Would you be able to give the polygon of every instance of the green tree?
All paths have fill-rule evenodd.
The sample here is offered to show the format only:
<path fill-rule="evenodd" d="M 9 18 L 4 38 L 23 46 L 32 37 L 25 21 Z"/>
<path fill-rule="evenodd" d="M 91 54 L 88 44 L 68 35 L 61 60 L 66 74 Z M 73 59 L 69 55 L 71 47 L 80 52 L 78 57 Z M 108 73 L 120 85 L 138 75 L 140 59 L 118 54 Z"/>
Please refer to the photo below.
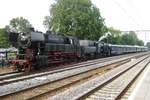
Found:
<path fill-rule="evenodd" d="M 136 45 L 143 46 L 144 44 L 145 43 L 141 40 L 139 40 L 135 32 L 133 31 L 128 32 L 130 33 L 123 33 L 119 30 L 113 28 L 113 27 L 109 27 L 111 28 L 108 28 L 108 30 L 111 34 L 111 38 L 110 36 L 108 40 L 110 40 L 108 42 L 112 44 L 116 44 L 129 45 Z"/>
<path fill-rule="evenodd" d="M 131 31 L 130 31 L 128 35 L 128 40 L 130 45 L 136 45 L 137 44 L 138 38 L 135 32 Z"/>
<path fill-rule="evenodd" d="M 150 42 L 147 42 L 146 45 L 150 51 Z"/>
<path fill-rule="evenodd" d="M 7 26 L 6 27 L 7 30 L 10 31 L 14 31 L 18 33 L 24 32 L 25 33 L 29 31 L 29 28 L 33 27 L 32 26 L 28 20 L 22 17 L 18 17 L 16 18 L 12 18 L 14 19 L 10 20 L 10 24 Z"/>
<path fill-rule="evenodd" d="M 137 45 L 142 46 L 144 46 L 144 42 L 142 40 L 138 40 L 137 43 Z"/>
<path fill-rule="evenodd" d="M 120 30 L 114 29 L 113 27 L 109 27 L 111 28 L 108 28 L 108 30 L 111 34 L 111 37 L 109 39 L 109 43 L 114 44 L 121 44 L 121 36 L 122 34 Z"/>
<path fill-rule="evenodd" d="M 129 34 L 125 33 L 126 34 L 122 34 L 121 39 L 121 44 L 126 45 L 130 45 L 129 36 Z"/>
<path fill-rule="evenodd" d="M 101 35 L 107 31 L 107 29 L 105 25 L 104 24 L 104 18 L 102 18 L 100 14 L 99 9 L 94 6 L 91 2 L 90 0 L 54 0 L 56 1 L 55 3 L 51 5 L 50 14 L 50 16 L 46 16 L 44 22 L 44 26 L 49 30 L 57 32 L 61 32 L 66 34 L 75 35 L 82 39 L 98 39 Z"/>
<path fill-rule="evenodd" d="M 144 44 L 145 43 L 141 40 L 139 40 L 135 32 L 133 31 L 128 32 L 130 33 L 126 33 L 122 35 L 122 42 L 121 40 L 122 43 L 120 44 L 131 45 L 136 45 L 143 46 Z"/>
<path fill-rule="evenodd" d="M 5 28 L 1 28 L 0 31 L 0 48 L 5 48 L 10 46 L 10 44 L 8 40 L 8 33 L 7 33 Z"/>

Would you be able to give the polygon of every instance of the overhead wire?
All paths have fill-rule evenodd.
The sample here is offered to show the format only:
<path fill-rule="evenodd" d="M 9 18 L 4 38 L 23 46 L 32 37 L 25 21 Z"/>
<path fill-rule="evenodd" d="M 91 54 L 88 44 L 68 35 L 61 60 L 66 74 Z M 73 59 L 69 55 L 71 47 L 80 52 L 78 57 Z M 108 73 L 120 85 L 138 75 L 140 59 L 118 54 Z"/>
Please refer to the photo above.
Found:
<path fill-rule="evenodd" d="M 125 13 L 138 27 L 140 27 L 140 26 L 129 13 L 115 0 L 111 0 Z"/>
<path fill-rule="evenodd" d="M 120 5 L 116 0 L 111 0 L 125 13 L 139 28 L 142 28 L 141 25 L 139 25 L 133 17 Z M 144 32 L 145 34 L 145 42 L 146 40 L 146 32 L 150 32 L 150 30 L 134 30 L 134 32 Z M 128 31 L 121 31 L 124 32 L 130 32 Z M 135 11 L 135 8 L 134 9 Z M 133 31 L 133 30 L 132 29 L 132 31 Z"/>

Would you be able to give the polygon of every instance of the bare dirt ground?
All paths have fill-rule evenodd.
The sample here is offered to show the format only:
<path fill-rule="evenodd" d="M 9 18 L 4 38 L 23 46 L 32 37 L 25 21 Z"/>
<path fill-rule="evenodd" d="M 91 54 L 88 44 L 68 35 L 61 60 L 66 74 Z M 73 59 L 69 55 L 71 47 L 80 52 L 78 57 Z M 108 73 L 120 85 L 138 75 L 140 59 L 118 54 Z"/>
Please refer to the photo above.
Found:
<path fill-rule="evenodd" d="M 14 67 L 13 66 L 7 67 L 9 66 L 3 66 L 5 67 L 0 67 L 0 74 L 11 72 L 15 71 L 14 70 Z"/>

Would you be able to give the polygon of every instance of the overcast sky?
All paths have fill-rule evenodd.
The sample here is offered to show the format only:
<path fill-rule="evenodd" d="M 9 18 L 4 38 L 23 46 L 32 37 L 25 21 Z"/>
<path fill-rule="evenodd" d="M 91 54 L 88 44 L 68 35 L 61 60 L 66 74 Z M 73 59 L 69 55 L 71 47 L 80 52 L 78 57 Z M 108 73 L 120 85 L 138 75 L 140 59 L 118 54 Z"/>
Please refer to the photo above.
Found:
<path fill-rule="evenodd" d="M 100 10 L 102 17 L 106 18 L 105 19 L 105 22 L 107 26 L 111 26 L 118 29 L 123 31 L 134 30 L 150 30 L 150 12 L 149 14 L 150 6 L 150 0 L 92 0 L 92 1 Z M 44 16 L 49 15 L 49 6 L 55 1 L 53 0 L 1 0 L 0 3 L 0 28 L 4 27 L 4 26 L 9 24 L 9 21 L 13 18 L 22 16 L 23 17 L 29 20 L 32 25 L 37 29 L 44 32 L 45 30 L 43 24 L 43 22 Z M 150 41 L 150 33 L 148 32 L 146 32 L 146 39 L 145 37 L 145 33 L 143 32 L 139 32 L 137 33 L 139 38 L 145 41 Z"/>

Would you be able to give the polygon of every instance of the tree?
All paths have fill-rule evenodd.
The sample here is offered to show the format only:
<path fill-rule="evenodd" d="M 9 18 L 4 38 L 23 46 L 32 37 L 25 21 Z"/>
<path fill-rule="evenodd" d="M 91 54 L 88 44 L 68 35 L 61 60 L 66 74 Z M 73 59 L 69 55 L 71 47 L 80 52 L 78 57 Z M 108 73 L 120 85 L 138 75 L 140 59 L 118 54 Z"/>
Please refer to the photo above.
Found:
<path fill-rule="evenodd" d="M 0 31 L 0 48 L 5 48 L 10 46 L 10 44 L 8 40 L 8 33 L 7 33 L 5 28 L 1 28 Z"/>
<path fill-rule="evenodd" d="M 138 40 L 138 38 L 135 32 L 134 31 L 130 31 L 128 35 L 128 40 L 130 45 L 136 45 Z"/>
<path fill-rule="evenodd" d="M 150 51 L 150 42 L 147 42 L 146 46 L 147 46 Z"/>
<path fill-rule="evenodd" d="M 144 42 L 142 40 L 138 40 L 137 43 L 137 45 L 142 46 L 144 46 Z"/>
<path fill-rule="evenodd" d="M 122 44 L 129 45 L 136 45 L 143 46 L 144 44 L 145 43 L 141 40 L 139 40 L 135 32 L 133 31 L 128 32 L 130 33 L 126 33 L 122 35 L 122 42 L 121 40 Z"/>
<path fill-rule="evenodd" d="M 28 20 L 22 17 L 18 17 L 16 18 L 12 18 L 14 19 L 10 20 L 10 24 L 7 26 L 6 27 L 7 30 L 10 31 L 14 31 L 18 33 L 22 33 L 21 32 L 25 33 L 29 31 L 29 28 L 33 27 L 32 26 Z"/>
<path fill-rule="evenodd" d="M 130 45 L 136 45 L 143 46 L 144 44 L 145 43 L 141 40 L 139 40 L 135 32 L 133 31 L 128 32 L 130 33 L 123 33 L 119 30 L 113 28 L 113 27 L 109 27 L 111 28 L 108 28 L 108 31 L 112 34 L 111 37 L 109 37 L 108 41 L 109 39 L 109 43 L 114 44 Z"/>
<path fill-rule="evenodd" d="M 111 37 L 109 39 L 109 43 L 114 44 L 121 44 L 121 36 L 122 34 L 120 30 L 114 29 L 113 27 L 109 27 L 111 28 L 108 28 L 108 30 L 111 34 Z"/>
<path fill-rule="evenodd" d="M 44 25 L 48 30 L 58 32 L 67 34 L 71 35 L 75 35 L 82 39 L 98 39 L 101 35 L 107 31 L 107 29 L 105 25 L 104 24 L 104 18 L 102 18 L 100 14 L 99 9 L 94 6 L 91 2 L 90 0 L 54 0 L 57 1 L 53 4 L 52 5 L 50 11 L 50 16 L 46 16 L 44 21 Z"/>
<path fill-rule="evenodd" d="M 121 36 L 121 44 L 126 45 L 130 45 L 131 40 L 130 42 L 129 38 L 129 34 L 125 33 Z"/>

